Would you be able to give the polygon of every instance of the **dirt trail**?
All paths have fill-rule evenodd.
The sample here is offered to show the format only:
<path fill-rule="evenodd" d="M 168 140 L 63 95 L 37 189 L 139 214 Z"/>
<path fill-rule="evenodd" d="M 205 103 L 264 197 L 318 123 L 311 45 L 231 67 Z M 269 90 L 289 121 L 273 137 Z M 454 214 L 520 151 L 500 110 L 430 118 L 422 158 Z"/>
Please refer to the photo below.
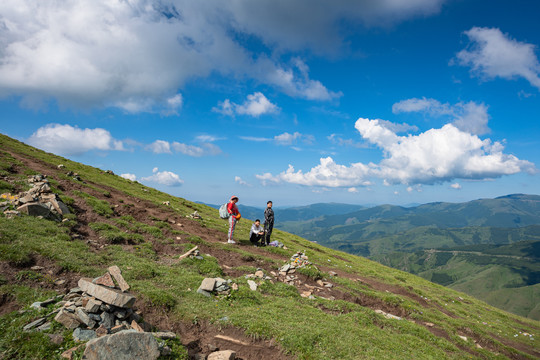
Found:
<path fill-rule="evenodd" d="M 221 231 L 204 227 L 196 220 L 183 217 L 169 207 L 133 197 L 115 189 L 82 179 L 102 191 L 98 191 L 75 181 L 62 179 L 57 175 L 66 173 L 68 169 L 59 169 L 55 166 L 33 158 L 10 154 L 29 168 L 46 175 L 58 181 L 58 188 L 75 200 L 73 207 L 76 211 L 78 224 L 71 235 L 75 240 L 87 242 L 92 250 L 98 252 L 107 244 L 89 225 L 93 222 L 113 222 L 95 213 L 84 200 L 74 195 L 75 190 L 82 191 L 111 204 L 114 210 L 114 217 L 126 215 L 130 215 L 138 222 L 154 226 L 154 218 L 169 223 L 173 229 L 182 231 L 190 235 L 176 235 L 166 228 L 162 229 L 166 237 L 173 239 L 175 245 L 188 243 L 187 236 L 197 236 L 209 244 L 224 243 L 226 235 Z M 208 354 L 213 348 L 237 350 L 238 359 L 294 359 L 290 356 L 285 354 L 273 340 L 257 340 L 245 335 L 242 329 L 229 326 L 224 328 L 203 321 L 196 324 L 187 323 L 176 318 L 165 310 L 139 300 L 135 305 L 143 312 L 150 323 L 160 329 L 175 331 L 194 358 L 198 354 Z M 216 258 L 226 277 L 239 277 L 245 274 L 235 268 L 242 266 L 250 266 L 264 269 L 266 273 L 277 272 L 276 265 L 263 260 L 257 259 L 258 255 L 283 263 L 290 258 L 270 252 L 263 248 L 257 248 L 240 244 L 233 245 L 250 252 L 253 256 L 248 256 L 214 246 L 198 244 L 200 251 Z M 360 292 L 355 293 L 337 286 L 330 288 L 320 287 L 315 280 L 297 272 L 293 285 L 301 292 L 316 289 L 313 294 L 327 298 L 346 301 L 376 310 L 377 309 L 408 319 L 409 312 L 397 305 L 388 304 L 380 299 L 368 296 Z M 409 298 L 425 308 L 437 307 L 440 311 L 453 318 L 458 317 L 436 303 L 428 301 L 405 287 L 383 283 L 371 278 L 359 276 L 324 266 L 318 266 L 323 272 L 335 271 L 338 276 L 361 282 L 374 290 L 391 293 Z M 73 273 L 61 273 L 58 267 L 47 259 L 36 257 L 31 265 L 40 265 L 53 275 L 68 279 L 63 286 L 51 286 L 61 292 L 74 286 L 80 275 Z M 158 242 L 149 234 L 142 234 L 146 241 L 151 241 L 160 261 L 165 264 L 173 263 L 180 254 L 178 247 Z M 0 315 L 18 308 L 13 298 L 3 296 L 0 300 Z M 0 271 L 5 274 L 9 282 L 16 282 L 15 275 L 19 270 L 0 261 Z M 452 341 L 447 333 L 438 327 L 421 324 L 427 328 L 433 335 Z M 228 336 L 239 341 L 233 342 L 214 337 L 219 334 Z M 275 281 L 283 281 L 283 277 L 272 276 Z M 335 311 L 320 307 L 322 311 L 330 312 Z M 125 244 L 127 251 L 131 248 L 130 244 Z M 521 349 L 526 352 L 531 353 L 531 349 Z M 491 344 L 483 343 L 488 349 Z"/>

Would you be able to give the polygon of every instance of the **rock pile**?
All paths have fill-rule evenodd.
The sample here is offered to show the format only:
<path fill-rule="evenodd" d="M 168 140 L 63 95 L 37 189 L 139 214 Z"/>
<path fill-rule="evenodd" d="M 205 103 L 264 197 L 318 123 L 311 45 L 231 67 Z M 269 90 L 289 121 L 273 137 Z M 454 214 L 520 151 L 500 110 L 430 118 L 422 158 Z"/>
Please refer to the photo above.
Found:
<path fill-rule="evenodd" d="M 220 278 L 205 278 L 196 292 L 209 297 L 213 295 L 211 294 L 226 295 L 230 294 L 231 288 L 236 288 L 237 290 L 237 285 L 232 283 L 232 280 L 227 280 Z"/>
<path fill-rule="evenodd" d="M 22 192 L 16 195 L 6 194 L 2 194 L 2 198 L 7 199 L 7 204 L 4 201 L 0 206 L 9 204 L 17 207 L 16 211 L 12 210 L 5 210 L 4 213 L 9 216 L 15 216 L 21 213 L 32 216 L 41 217 L 53 220 L 59 220 L 65 215 L 70 213 L 69 209 L 60 199 L 57 194 L 53 194 L 46 175 L 40 175 L 30 176 L 27 181 L 32 185 L 31 189 L 25 192 Z"/>
<path fill-rule="evenodd" d="M 43 302 L 35 302 L 31 307 L 38 309 L 56 302 L 58 308 L 49 314 L 32 322 L 24 327 L 24 331 L 44 331 L 51 328 L 52 322 L 47 320 L 50 316 L 55 315 L 54 320 L 61 324 L 68 329 L 73 329 L 73 339 L 78 342 L 88 342 L 84 353 L 85 359 L 156 359 L 161 355 L 167 355 L 171 353 L 171 349 L 157 341 L 155 337 L 162 339 L 171 339 L 177 336 L 172 332 L 156 332 L 150 333 L 151 326 L 142 320 L 141 313 L 132 309 L 136 298 L 126 292 L 130 287 L 122 277 L 120 269 L 116 266 L 111 266 L 103 276 L 94 279 L 86 278 L 81 278 L 78 283 L 78 287 L 71 289 L 66 296 L 61 295 Z M 77 347 L 64 352 L 63 357 L 70 359 Z"/>

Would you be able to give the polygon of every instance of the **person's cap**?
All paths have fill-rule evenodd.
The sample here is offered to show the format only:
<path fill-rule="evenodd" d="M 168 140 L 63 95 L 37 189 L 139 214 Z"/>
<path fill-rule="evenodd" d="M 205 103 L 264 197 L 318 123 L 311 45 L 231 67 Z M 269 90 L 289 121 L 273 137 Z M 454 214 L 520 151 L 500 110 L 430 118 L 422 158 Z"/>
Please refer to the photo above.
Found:
<path fill-rule="evenodd" d="M 230 201 L 234 200 L 232 199 L 237 199 L 238 201 L 238 197 L 234 195 L 232 197 L 231 195 Z"/>

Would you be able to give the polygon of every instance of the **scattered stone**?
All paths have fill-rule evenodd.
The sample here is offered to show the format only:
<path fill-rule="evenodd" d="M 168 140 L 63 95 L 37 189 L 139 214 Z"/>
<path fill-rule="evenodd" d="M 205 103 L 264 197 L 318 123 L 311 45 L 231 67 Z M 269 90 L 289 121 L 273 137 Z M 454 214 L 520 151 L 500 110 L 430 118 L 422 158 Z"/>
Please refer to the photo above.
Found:
<path fill-rule="evenodd" d="M 396 316 L 392 314 L 387 313 L 379 309 L 373 311 L 384 316 L 389 319 L 402 320 L 402 318 L 398 316 Z"/>
<path fill-rule="evenodd" d="M 208 355 L 207 360 L 235 360 L 236 358 L 236 352 L 231 350 L 223 350 L 225 351 L 220 351 L 214 352 Z"/>
<path fill-rule="evenodd" d="M 170 206 L 170 201 L 164 201 L 163 203 L 162 201 L 162 205 Z"/>
<path fill-rule="evenodd" d="M 37 329 L 35 330 L 40 332 L 50 330 L 52 326 L 52 323 L 50 322 L 48 322 L 36 328 Z"/>
<path fill-rule="evenodd" d="M 261 270 L 257 270 L 254 275 L 259 278 L 263 278 L 265 276 L 263 271 Z"/>
<path fill-rule="evenodd" d="M 119 324 L 121 325 L 117 325 L 111 328 L 111 334 L 114 334 L 124 330 L 129 330 L 128 326 L 124 324 Z"/>
<path fill-rule="evenodd" d="M 174 339 L 177 337 L 175 333 L 173 332 L 152 332 L 152 335 L 163 340 Z"/>
<path fill-rule="evenodd" d="M 232 290 L 237 291 L 238 289 L 238 284 L 234 283 L 231 285 Z"/>
<path fill-rule="evenodd" d="M 108 269 L 110 273 L 114 278 L 122 291 L 123 292 L 127 291 L 130 287 L 121 274 L 121 271 L 119 267 L 115 265 L 108 268 Z"/>
<path fill-rule="evenodd" d="M 136 300 L 134 296 L 116 291 L 115 289 L 111 289 L 98 285 L 92 283 L 91 279 L 87 278 L 81 278 L 78 283 L 79 287 L 90 295 L 106 303 L 119 307 L 127 308 L 131 307 Z"/>
<path fill-rule="evenodd" d="M 6 217 L 6 218 L 10 219 L 14 219 L 13 218 L 20 215 L 20 212 L 15 210 L 6 210 L 3 212 Z"/>
<path fill-rule="evenodd" d="M 28 203 L 18 207 L 17 210 L 18 211 L 27 215 L 32 216 L 43 216 L 43 218 L 54 219 L 55 217 L 49 209 L 48 207 L 42 204 L 38 203 Z"/>
<path fill-rule="evenodd" d="M 429 322 L 425 322 L 424 324 L 429 327 L 434 327 L 435 325 L 434 324 Z"/>
<path fill-rule="evenodd" d="M 63 341 L 64 340 L 62 336 L 58 334 L 46 334 L 46 336 L 48 336 L 52 343 L 56 344 L 57 345 L 61 344 Z"/>
<path fill-rule="evenodd" d="M 73 339 L 78 342 L 84 342 L 88 341 L 97 337 L 96 332 L 93 330 L 87 330 L 80 328 L 76 328 L 73 333 Z"/>
<path fill-rule="evenodd" d="M 208 292 L 212 292 L 214 290 L 215 282 L 216 284 L 216 279 L 212 278 L 205 278 L 202 282 L 199 288 L 199 290 L 203 290 Z"/>
<path fill-rule="evenodd" d="M 105 336 L 91 340 L 86 344 L 86 348 L 84 352 L 84 358 L 88 360 L 120 360 L 143 359 L 148 360 L 157 359 L 160 355 L 158 344 L 151 333 L 141 333 L 134 331 L 126 330 L 128 331 L 122 331 L 116 334 Z"/>
<path fill-rule="evenodd" d="M 458 337 L 465 341 L 468 341 L 467 337 L 460 335 L 458 335 Z"/>
<path fill-rule="evenodd" d="M 328 273 L 329 275 L 335 277 L 339 275 L 337 273 L 333 271 L 329 271 Z"/>
<path fill-rule="evenodd" d="M 312 291 L 304 291 L 300 294 L 301 296 L 302 297 L 307 298 L 311 296 L 312 295 Z"/>
<path fill-rule="evenodd" d="M 93 283 L 98 285 L 102 285 L 113 288 L 115 287 L 115 285 L 110 273 L 108 272 L 106 273 L 100 277 L 96 278 L 92 281 Z"/>
<path fill-rule="evenodd" d="M 113 314 L 109 312 L 105 311 L 101 314 L 101 320 L 100 325 L 103 325 L 105 328 L 110 329 L 114 327 L 115 325 L 115 319 Z"/>
<path fill-rule="evenodd" d="M 64 279 L 60 279 L 55 281 L 55 285 L 62 285 L 67 282 L 66 281 L 65 279 Z"/>
<path fill-rule="evenodd" d="M 104 336 L 108 334 L 108 330 L 102 325 L 100 325 L 95 331 L 96 335 L 99 337 L 100 337 Z"/>
<path fill-rule="evenodd" d="M 47 318 L 40 318 L 30 323 L 23 327 L 23 331 L 28 331 L 45 323 L 46 319 Z"/>
<path fill-rule="evenodd" d="M 90 298 L 87 302 L 85 306 L 85 310 L 90 313 L 97 313 L 100 309 L 101 305 L 103 304 L 102 301 L 96 299 Z"/>
<path fill-rule="evenodd" d="M 257 284 L 252 280 L 248 280 L 247 282 L 250 288 L 250 290 L 255 291 L 257 290 Z"/>
<path fill-rule="evenodd" d="M 62 309 L 55 317 L 54 319 L 65 327 L 69 329 L 73 329 L 78 327 L 80 324 L 78 317 L 64 309 Z"/>
<path fill-rule="evenodd" d="M 60 355 L 63 358 L 71 360 L 73 357 L 73 352 L 77 351 L 80 348 L 84 346 L 85 346 L 85 344 L 81 344 L 81 345 L 76 346 L 65 351 Z"/>
<path fill-rule="evenodd" d="M 144 332 L 144 331 L 140 325 L 134 320 L 131 323 L 131 328 L 137 331 L 138 332 Z"/>
<path fill-rule="evenodd" d="M 90 327 L 91 321 L 95 326 L 95 323 L 81 307 L 78 307 L 76 310 L 76 314 L 81 322 Z"/>

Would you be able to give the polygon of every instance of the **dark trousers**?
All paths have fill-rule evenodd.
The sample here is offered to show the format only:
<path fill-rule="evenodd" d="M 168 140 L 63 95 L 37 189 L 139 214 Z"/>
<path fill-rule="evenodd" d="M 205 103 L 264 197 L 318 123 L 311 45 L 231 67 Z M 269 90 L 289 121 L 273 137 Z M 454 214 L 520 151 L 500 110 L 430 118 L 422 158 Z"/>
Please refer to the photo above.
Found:
<path fill-rule="evenodd" d="M 263 235 L 262 234 L 252 233 L 250 237 L 250 242 L 254 244 L 258 244 L 259 242 L 263 237 Z"/>
<path fill-rule="evenodd" d="M 267 245 L 271 242 L 270 238 L 272 233 L 273 228 L 273 224 L 271 225 L 265 223 L 264 225 L 265 231 L 265 237 L 264 241 Z"/>

